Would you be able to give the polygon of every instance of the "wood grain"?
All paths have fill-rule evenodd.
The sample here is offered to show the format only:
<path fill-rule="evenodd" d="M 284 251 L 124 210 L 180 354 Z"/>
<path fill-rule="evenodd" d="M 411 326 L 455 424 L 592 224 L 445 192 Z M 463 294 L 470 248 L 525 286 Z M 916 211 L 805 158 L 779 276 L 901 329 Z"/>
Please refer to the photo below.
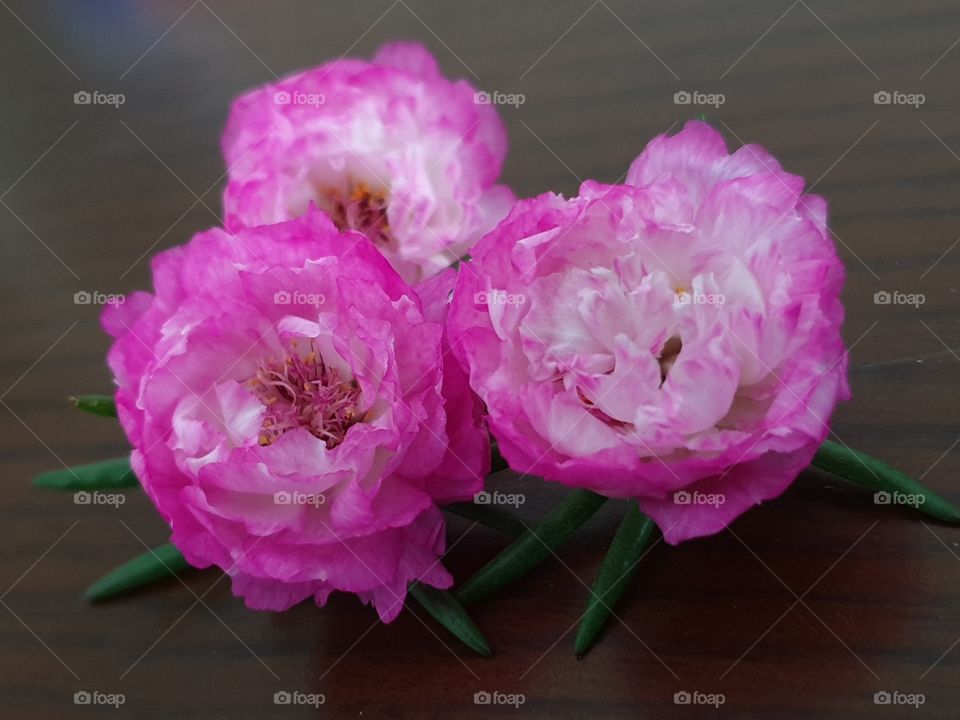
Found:
<path fill-rule="evenodd" d="M 224 169 L 217 145 L 229 103 L 242 90 L 343 53 L 368 56 L 385 40 L 411 37 L 431 47 L 448 75 L 467 78 L 483 89 L 525 94 L 523 106 L 502 108 L 512 145 L 503 178 L 522 196 L 552 190 L 573 193 L 583 177 L 616 182 L 646 141 L 699 111 L 672 101 L 680 89 L 725 94 L 725 104 L 703 110 L 732 144 L 760 142 L 831 202 L 831 223 L 849 272 L 845 298 L 855 400 L 839 409 L 832 424 L 844 442 L 888 460 L 958 502 L 960 199 L 960 8 L 951 0 L 632 2 L 625 0 L 442 2 L 438 0 L 359 2 L 33 2 L 6 0 L 0 8 L 0 220 L 3 353 L 0 359 L 3 539 L 0 549 L 0 708 L 2 718 L 69 717 L 407 717 L 678 718 L 713 710 L 673 704 L 678 690 L 725 694 L 718 718 L 918 717 L 913 707 L 875 707 L 878 690 L 924 693 L 923 717 L 956 717 L 960 696 L 960 533 L 922 521 L 808 472 L 780 499 L 749 513 L 719 536 L 651 552 L 599 645 L 581 661 L 571 653 L 576 620 L 623 507 L 608 503 L 555 561 L 473 612 L 496 654 L 477 659 L 430 621 L 406 613 L 388 627 L 350 597 L 335 597 L 324 611 L 306 605 L 278 615 L 247 611 L 213 570 L 100 606 L 84 605 L 81 588 L 117 563 L 166 540 L 165 528 L 144 497 L 134 495 L 120 508 L 75 506 L 70 496 L 36 491 L 28 480 L 40 470 L 122 454 L 126 441 L 113 421 L 80 415 L 63 401 L 72 393 L 110 391 L 96 307 L 73 303 L 76 291 L 127 292 L 149 285 L 147 256 L 217 222 Z M 472 528 L 449 555 L 449 567 L 461 580 L 504 544 L 493 532 Z M 542 516 L 560 491 L 525 478 L 526 519 Z M 125 693 L 120 711 L 73 705 L 76 690 Z M 279 689 L 326 695 L 323 708 L 276 707 L 272 697 Z M 73 105 L 78 89 L 125 93 L 120 108 Z M 475 691 L 524 694 L 520 709 L 474 705 Z M 925 94 L 920 108 L 873 104 L 880 89 Z M 874 304 L 876 291 L 923 292 L 919 308 Z M 451 544 L 470 527 L 456 518 L 449 523 Z"/>

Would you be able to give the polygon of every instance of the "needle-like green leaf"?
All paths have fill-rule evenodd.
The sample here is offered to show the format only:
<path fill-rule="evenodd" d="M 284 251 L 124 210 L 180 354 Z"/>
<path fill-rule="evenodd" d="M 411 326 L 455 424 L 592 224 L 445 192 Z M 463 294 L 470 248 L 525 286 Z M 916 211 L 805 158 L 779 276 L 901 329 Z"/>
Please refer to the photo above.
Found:
<path fill-rule="evenodd" d="M 69 468 L 41 473 L 34 478 L 34 483 L 42 487 L 63 490 L 90 490 L 113 489 L 138 486 L 138 481 L 130 466 L 129 458 L 123 457 Z"/>
<path fill-rule="evenodd" d="M 468 605 L 488 596 L 532 570 L 548 557 L 603 504 L 607 498 L 587 490 L 577 489 L 569 494 L 553 508 L 543 520 L 533 528 L 524 532 L 519 538 L 479 570 L 454 592 L 461 604 Z"/>
<path fill-rule="evenodd" d="M 473 622 L 465 608 L 459 603 L 449 591 L 440 590 L 415 582 L 410 588 L 409 592 L 424 608 L 430 615 L 465 644 L 480 655 L 491 656 L 491 650 L 483 635 Z"/>
<path fill-rule="evenodd" d="M 910 507 L 937 519 L 951 523 L 960 523 L 960 510 L 944 498 L 900 471 L 873 457 L 828 440 L 821 445 L 814 458 L 812 466 L 848 481 L 878 491 L 876 502 L 883 504 L 901 504 L 897 499 L 903 497 Z"/>
<path fill-rule="evenodd" d="M 76 407 L 86 412 L 97 415 L 108 417 L 117 417 L 117 413 L 115 401 L 112 396 L 100 395 L 94 395 L 80 395 L 71 397 L 70 400 Z"/>
<path fill-rule="evenodd" d="M 581 619 L 574 645 L 576 655 L 580 656 L 586 653 L 610 616 L 612 609 L 622 595 L 639 566 L 639 562 L 655 533 L 656 524 L 642 513 L 632 502 L 616 532 L 593 585 L 584 615 Z"/>
<path fill-rule="evenodd" d="M 99 601 L 174 575 L 188 568 L 189 564 L 173 544 L 166 544 L 149 551 L 145 552 L 113 570 L 89 586 L 84 593 L 86 598 L 91 601 Z"/>

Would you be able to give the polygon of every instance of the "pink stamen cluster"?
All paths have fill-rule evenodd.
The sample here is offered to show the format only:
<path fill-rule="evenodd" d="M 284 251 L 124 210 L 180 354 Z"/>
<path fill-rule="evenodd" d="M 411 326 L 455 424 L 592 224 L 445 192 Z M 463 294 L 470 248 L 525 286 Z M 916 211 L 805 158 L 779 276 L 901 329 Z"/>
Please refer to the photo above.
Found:
<path fill-rule="evenodd" d="M 291 340 L 291 351 L 281 361 L 271 360 L 264 362 L 247 384 L 267 409 L 261 427 L 259 445 L 269 445 L 288 430 L 303 427 L 325 442 L 328 449 L 332 449 L 342 442 L 347 430 L 362 419 L 358 415 L 358 406 L 361 390 L 355 378 L 344 380 L 338 370 L 326 363 L 311 340 L 307 354 L 300 353 L 296 340 Z"/>
<path fill-rule="evenodd" d="M 392 242 L 393 238 L 387 219 L 387 197 L 385 193 L 372 190 L 363 182 L 353 185 L 348 194 L 332 191 L 326 194 L 331 204 L 329 215 L 339 230 L 356 230 L 362 233 L 375 243 L 388 244 Z"/>

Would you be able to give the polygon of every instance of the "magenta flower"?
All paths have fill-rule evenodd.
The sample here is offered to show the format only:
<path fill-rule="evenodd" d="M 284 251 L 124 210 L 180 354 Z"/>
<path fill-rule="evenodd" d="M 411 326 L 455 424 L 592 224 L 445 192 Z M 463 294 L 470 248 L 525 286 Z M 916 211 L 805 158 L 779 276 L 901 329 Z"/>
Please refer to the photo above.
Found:
<path fill-rule="evenodd" d="M 517 203 L 508 217 L 473 249 L 473 262 L 460 272 L 449 323 L 457 352 L 469 370 L 471 385 L 488 406 L 490 426 L 504 455 L 514 469 L 614 497 L 636 498 L 642 510 L 656 520 L 670 543 L 719 531 L 752 505 L 779 495 L 808 463 L 828 432 L 827 422 L 837 402 L 848 397 L 845 350 L 840 334 L 843 312 L 839 296 L 845 273 L 826 230 L 826 205 L 820 197 L 802 194 L 803 179 L 786 173 L 764 149 L 748 145 L 729 155 L 721 136 L 703 123 L 691 122 L 677 135 L 656 137 L 632 164 L 625 186 L 584 183 L 577 198 L 566 200 L 552 193 Z"/>
<path fill-rule="evenodd" d="M 372 61 L 341 59 L 249 92 L 235 101 L 221 145 L 230 171 L 224 199 L 227 226 L 232 229 L 288 220 L 302 215 L 312 203 L 327 213 L 340 229 L 354 229 L 366 234 L 408 282 L 416 283 L 437 273 L 468 252 L 471 246 L 505 215 L 514 197 L 507 187 L 496 184 L 507 149 L 505 129 L 493 105 L 476 102 L 477 91 L 465 81 L 450 82 L 441 75 L 435 59 L 419 44 L 396 43 L 383 46 Z"/>
<path fill-rule="evenodd" d="M 439 560 L 445 544 L 444 523 L 438 504 L 467 499 L 480 489 L 489 465 L 489 447 L 480 407 L 456 361 L 442 348 L 447 302 L 455 278 L 452 270 L 421 286 L 419 297 L 394 271 L 368 240 L 356 232 L 340 233 L 323 213 L 314 212 L 296 221 L 230 233 L 215 229 L 197 235 L 187 245 L 164 252 L 152 261 L 155 295 L 140 292 L 103 312 L 104 327 L 116 338 L 108 358 L 116 379 L 118 415 L 134 448 L 131 461 L 138 478 L 172 530 L 172 541 L 193 566 L 219 565 L 232 577 L 233 589 L 253 609 L 283 610 L 311 596 L 322 605 L 333 590 L 349 591 L 375 606 L 384 622 L 395 618 L 414 579 L 442 589 L 453 582 Z"/>

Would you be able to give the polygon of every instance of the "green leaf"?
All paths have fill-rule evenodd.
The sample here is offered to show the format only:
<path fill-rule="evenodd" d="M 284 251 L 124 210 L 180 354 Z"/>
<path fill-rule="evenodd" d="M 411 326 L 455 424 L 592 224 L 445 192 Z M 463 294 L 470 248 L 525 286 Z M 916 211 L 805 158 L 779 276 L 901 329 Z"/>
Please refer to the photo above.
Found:
<path fill-rule="evenodd" d="M 451 513 L 475 522 L 513 537 L 517 537 L 527 529 L 524 523 L 508 512 L 490 505 L 480 505 L 469 502 L 447 504 L 442 509 Z"/>
<path fill-rule="evenodd" d="M 581 656 L 587 652 L 608 619 L 614 606 L 622 595 L 639 566 L 639 561 L 649 544 L 656 529 L 655 523 L 641 512 L 632 501 L 628 510 L 618 528 L 592 587 L 585 613 L 581 619 L 574 645 L 576 655 Z"/>
<path fill-rule="evenodd" d="M 117 417 L 117 413 L 115 401 L 112 396 L 100 395 L 79 395 L 70 398 L 70 401 L 78 408 L 86 412 L 97 415 L 108 417 Z"/>
<path fill-rule="evenodd" d="M 922 499 L 917 504 L 909 506 L 934 518 L 950 523 L 960 523 L 960 510 L 944 498 L 900 471 L 873 457 L 828 440 L 824 442 L 817 452 L 812 463 L 814 467 L 853 483 L 875 490 L 891 494 L 896 493 L 915 496 Z"/>
<path fill-rule="evenodd" d="M 536 567 L 551 554 L 602 505 L 607 498 L 587 490 L 577 489 L 569 494 L 551 510 L 543 520 L 533 528 L 524 532 L 520 537 L 467 580 L 454 594 L 462 604 L 468 605 L 489 596 L 501 588 L 518 579 Z"/>
<path fill-rule="evenodd" d="M 490 647 L 483 635 L 473 622 L 465 608 L 459 603 L 449 591 L 440 590 L 414 582 L 410 588 L 409 592 L 424 608 L 430 615 L 465 644 L 480 655 L 489 657 L 491 653 Z"/>
<path fill-rule="evenodd" d="M 168 543 L 140 555 L 113 570 L 89 586 L 85 591 L 85 597 L 91 601 L 99 601 L 174 575 L 190 567 L 186 560 L 174 545 Z"/>
<path fill-rule="evenodd" d="M 138 486 L 138 481 L 130 466 L 129 458 L 123 457 L 74 467 L 67 469 L 48 471 L 38 475 L 33 479 L 36 485 L 47 488 L 63 490 L 87 490 L 112 489 Z"/>

